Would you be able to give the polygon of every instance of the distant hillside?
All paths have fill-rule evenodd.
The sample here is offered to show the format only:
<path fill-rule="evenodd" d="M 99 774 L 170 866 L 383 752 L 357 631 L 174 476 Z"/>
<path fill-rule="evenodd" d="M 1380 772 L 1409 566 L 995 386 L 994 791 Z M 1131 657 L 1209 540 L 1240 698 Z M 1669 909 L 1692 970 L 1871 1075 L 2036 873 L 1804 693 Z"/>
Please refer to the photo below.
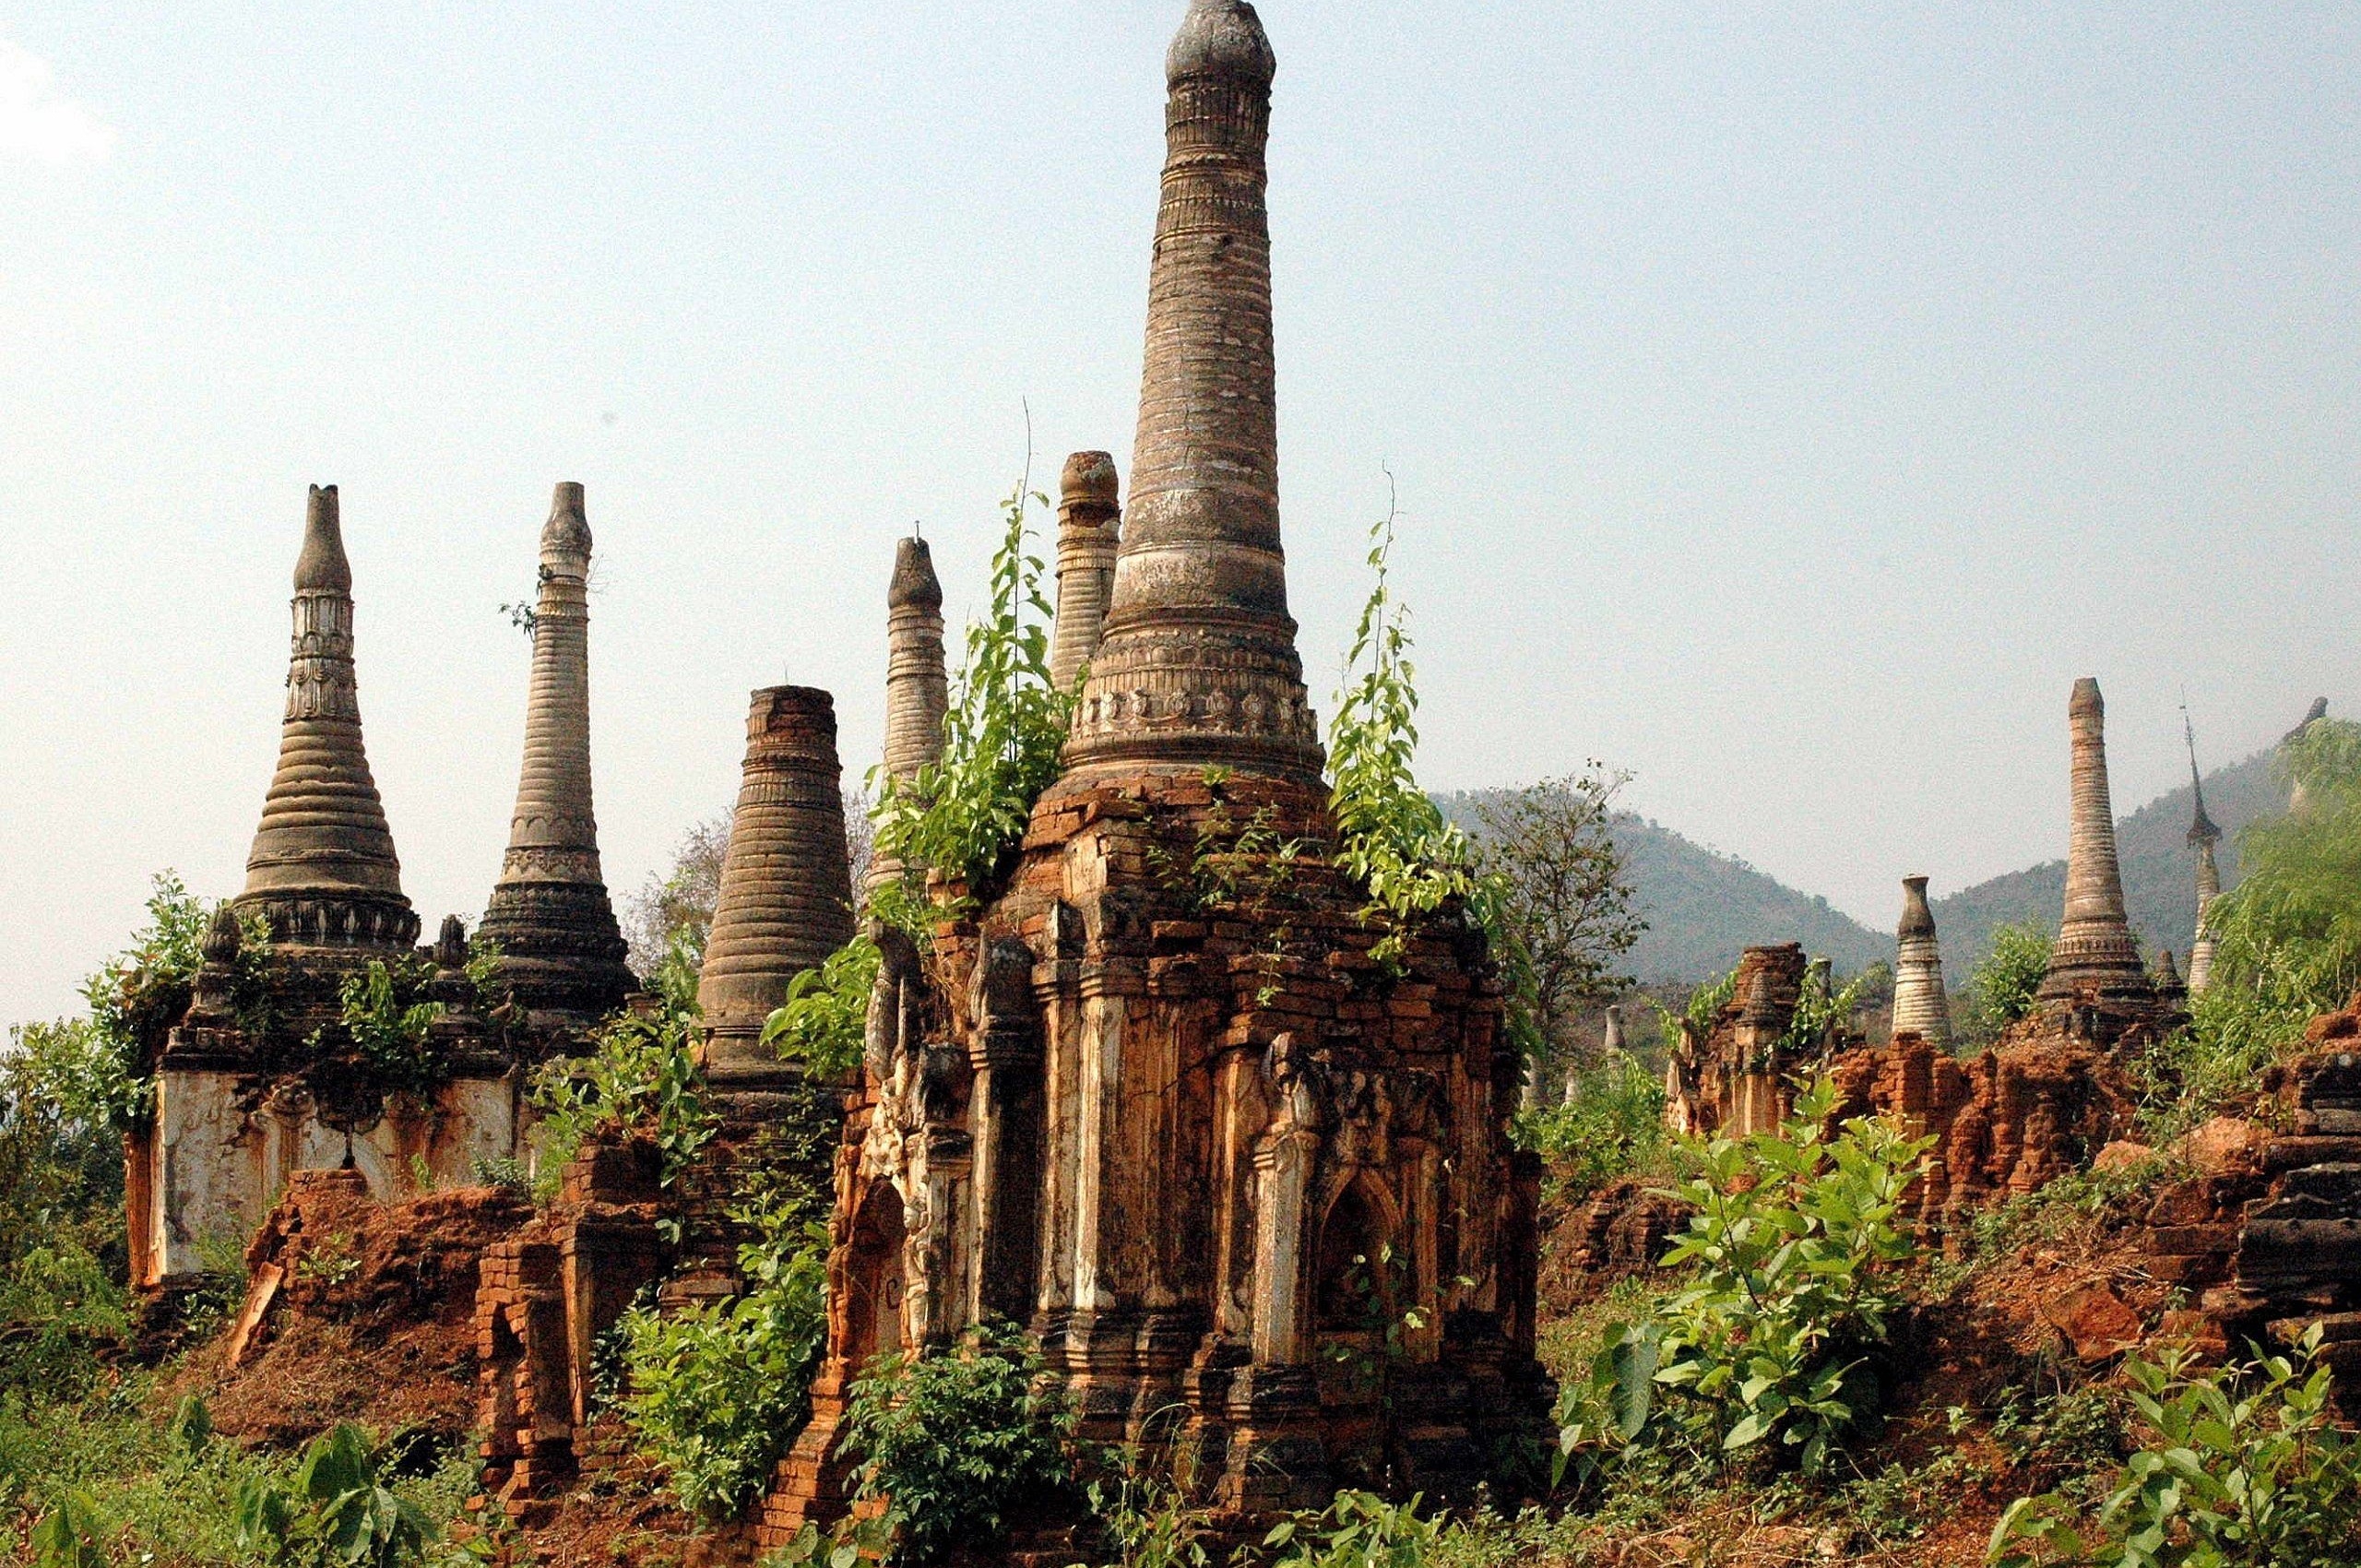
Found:
<path fill-rule="evenodd" d="M 1742 861 L 1698 846 L 1673 830 L 1628 814 L 1616 818 L 1610 833 L 1623 857 L 1638 906 L 1650 925 L 1626 960 L 1626 970 L 1644 984 L 1665 981 L 1695 982 L 1717 977 L 1734 968 L 1745 945 L 1798 940 L 1811 955 L 1832 957 L 1841 971 L 1851 972 L 1892 957 L 1892 941 L 1834 909 L 1824 898 L 1789 888 Z M 1447 816 L 1472 829 L 1482 791 L 1437 796 Z"/>
<path fill-rule="evenodd" d="M 2118 822 L 2118 844 L 2129 917 L 2145 949 L 2168 948 L 2184 960 L 2195 930 L 2194 866 L 2185 837 L 2193 816 L 2192 790 L 2182 787 L 2152 802 Z M 2062 916 L 2065 864 L 2061 859 L 2000 876 L 1938 898 L 1932 905 L 1942 944 L 1947 978 L 1960 985 L 1988 947 L 1990 933 L 1999 923 L 2027 921 L 2053 929 Z M 2250 822 L 2285 810 L 2286 793 L 2272 773 L 2274 752 L 2267 751 L 2205 776 L 2207 813 L 2225 833 L 2217 853 L 2225 888 L 2235 885 L 2237 873 L 2236 832 Z"/>

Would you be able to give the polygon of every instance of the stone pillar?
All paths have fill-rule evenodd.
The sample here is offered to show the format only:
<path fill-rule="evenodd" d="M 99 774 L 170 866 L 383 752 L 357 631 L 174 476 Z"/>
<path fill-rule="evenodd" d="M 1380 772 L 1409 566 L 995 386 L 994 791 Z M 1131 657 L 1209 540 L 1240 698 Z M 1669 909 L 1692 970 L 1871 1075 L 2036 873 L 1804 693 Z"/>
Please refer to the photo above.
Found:
<path fill-rule="evenodd" d="M 1213 764 L 1320 788 L 1323 759 L 1287 610 L 1278 505 L 1265 150 L 1275 57 L 1252 8 L 1240 0 L 1194 0 L 1168 53 L 1167 156 L 1152 262 L 1143 388 L 1131 490 L 1103 639 L 1089 669 L 1067 748 L 1068 779 L 1076 784 L 1159 763 L 1198 768 Z"/>
<path fill-rule="evenodd" d="M 529 1014 L 580 1027 L 616 1008 L 635 986 L 602 875 L 593 806 L 589 742 L 587 582 L 592 545 L 580 483 L 558 483 L 540 541 L 539 582 L 523 757 L 509 844 L 478 934 L 500 948 L 499 978 Z"/>
<path fill-rule="evenodd" d="M 2217 939 L 2212 926 L 2212 910 L 2223 889 L 2213 844 L 2209 841 L 2196 844 L 2196 932 L 2190 951 L 2187 987 L 2192 996 L 2207 989 L 2217 948 Z"/>
<path fill-rule="evenodd" d="M 341 541 L 338 492 L 334 485 L 310 490 L 304 538 L 294 575 L 291 661 L 279 759 L 250 853 L 246 884 L 236 905 L 263 912 L 276 943 L 283 947 L 353 949 L 382 954 L 406 950 L 416 941 L 421 924 L 400 888 L 399 866 L 385 812 L 366 759 L 358 705 L 350 571 Z"/>
<path fill-rule="evenodd" d="M 1056 611 L 1050 660 L 1050 682 L 1060 691 L 1071 688 L 1098 647 L 1109 605 L 1118 545 L 1119 493 L 1117 469 L 1109 453 L 1087 450 L 1067 457 L 1062 476 L 1056 575 Z"/>
<path fill-rule="evenodd" d="M 2145 1000 L 2153 995 L 2129 929 L 2119 871 L 2105 751 L 2103 699 L 2094 678 L 2078 680 L 2069 707 L 2071 736 L 2070 831 L 2063 921 L 2038 997 L 2047 1002 L 2069 1002 L 2086 991 L 2106 998 Z"/>
<path fill-rule="evenodd" d="M 926 541 L 914 536 L 897 540 L 895 565 L 889 586 L 884 742 L 882 759 L 888 787 L 907 784 L 920 769 L 941 758 L 948 695 L 942 591 Z M 865 882 L 872 888 L 896 881 L 903 871 L 899 861 L 881 852 L 873 854 Z"/>
<path fill-rule="evenodd" d="M 1611 1004 L 1605 1009 L 1601 1054 L 1602 1063 L 1610 1063 L 1626 1051 L 1623 1016 L 1619 1004 Z M 1563 1080 L 1562 1099 L 1571 1104 L 1580 1098 L 1580 1063 L 1570 1055 Z"/>
<path fill-rule="evenodd" d="M 764 1022 L 782 1001 L 792 976 L 821 963 L 854 933 L 833 702 L 825 690 L 779 685 L 753 692 L 742 781 L 699 983 L 699 1000 L 707 1034 L 705 1071 L 717 1088 L 730 1094 L 776 1090 L 794 1074 L 758 1040 Z"/>
<path fill-rule="evenodd" d="M 1926 894 L 1928 877 L 1916 875 L 1904 878 L 1904 902 L 1897 934 L 1897 952 L 1892 1027 L 1894 1036 L 1914 1031 L 1938 1050 L 1949 1048 L 1952 1036 L 1937 931 Z"/>
<path fill-rule="evenodd" d="M 2222 890 L 2215 847 L 2223 833 L 2206 813 L 2192 742 L 2191 766 L 2195 814 L 2187 838 L 2195 859 L 2195 926 L 2187 978 L 2187 991 L 2192 997 L 2207 988 L 2216 950 L 2216 939 L 2211 928 L 2210 913 Z"/>

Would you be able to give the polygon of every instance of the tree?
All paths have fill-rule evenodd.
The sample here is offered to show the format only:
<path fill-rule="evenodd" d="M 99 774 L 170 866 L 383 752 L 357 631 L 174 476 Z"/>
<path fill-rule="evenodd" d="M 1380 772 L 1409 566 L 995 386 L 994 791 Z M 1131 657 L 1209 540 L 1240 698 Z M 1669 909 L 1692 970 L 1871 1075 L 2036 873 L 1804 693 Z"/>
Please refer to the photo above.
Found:
<path fill-rule="evenodd" d="M 1606 773 L 1595 761 L 1584 774 L 1547 780 L 1485 798 L 1477 806 L 1477 852 L 1482 872 L 1499 877 L 1501 911 L 1507 932 L 1522 950 L 1525 970 L 1523 1000 L 1544 1048 L 1559 1063 L 1582 1053 L 1573 1030 L 1578 1016 L 1627 989 L 1631 981 L 1615 971 L 1647 923 L 1634 909 L 1621 861 L 1609 834 L 1614 798 L 1629 775 Z"/>
<path fill-rule="evenodd" d="M 2029 923 L 2009 923 L 1994 928 L 1987 955 L 1975 968 L 1970 977 L 1971 1026 L 1975 1035 L 1987 1040 L 1996 1039 L 2008 1026 L 2030 1013 L 2051 957 L 2051 939 L 2042 928 Z"/>

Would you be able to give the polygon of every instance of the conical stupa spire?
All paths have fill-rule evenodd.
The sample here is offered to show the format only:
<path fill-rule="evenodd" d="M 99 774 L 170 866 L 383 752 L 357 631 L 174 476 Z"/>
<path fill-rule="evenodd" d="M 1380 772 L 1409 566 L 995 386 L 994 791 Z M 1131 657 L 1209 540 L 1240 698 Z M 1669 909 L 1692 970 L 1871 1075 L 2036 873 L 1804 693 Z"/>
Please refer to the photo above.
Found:
<path fill-rule="evenodd" d="M 1070 778 L 1137 768 L 1141 765 L 1225 766 L 1318 788 L 1323 760 L 1287 608 L 1279 519 L 1265 160 L 1274 56 L 1252 7 L 1240 0 L 1194 0 L 1168 53 L 1167 157 L 1152 263 L 1143 387 L 1131 489 L 1103 639 L 1092 661 L 1065 754 Z"/>
<path fill-rule="evenodd" d="M 291 661 L 279 759 L 247 861 L 247 882 L 236 903 L 263 912 L 277 942 L 287 946 L 401 950 L 416 941 L 420 921 L 401 891 L 398 861 L 382 803 L 367 762 L 357 700 L 350 570 L 341 542 L 338 493 L 333 485 L 310 490 L 304 538 L 294 575 Z"/>
<path fill-rule="evenodd" d="M 2209 919 L 2213 904 L 2221 895 L 2221 883 L 2215 847 L 2224 835 L 2206 812 L 2200 771 L 2195 758 L 2192 730 L 2188 733 L 2195 814 L 2187 837 L 2195 859 L 2195 929 L 2189 957 L 2187 990 L 2192 996 L 2207 988 L 2216 949 L 2216 940 L 2211 930 Z"/>
<path fill-rule="evenodd" d="M 2071 739 L 2070 839 L 2063 921 L 2039 994 L 2044 1000 L 2069 1000 L 2084 992 L 2103 997 L 2150 998 L 2153 992 L 2129 928 L 2118 861 L 2105 748 L 2103 699 L 2094 678 L 2078 680 L 2069 707 Z"/>
<path fill-rule="evenodd" d="M 1904 877 L 1904 901 L 1898 931 L 1892 1028 L 1896 1035 L 1913 1031 L 1939 1048 L 1948 1046 L 1952 1037 L 1936 927 L 1926 895 L 1928 879 L 1924 874 Z"/>
<path fill-rule="evenodd" d="M 1050 661 L 1050 683 L 1061 691 L 1069 689 L 1098 647 L 1108 609 L 1118 547 L 1119 491 L 1117 471 L 1111 457 L 1103 451 L 1074 452 L 1066 459 L 1062 477 L 1056 573 L 1056 610 Z"/>
<path fill-rule="evenodd" d="M 781 685 L 753 692 L 747 750 L 699 984 L 698 998 L 708 1034 L 706 1076 L 724 1089 L 775 1084 L 785 1075 L 776 1054 L 759 1043 L 760 1029 L 797 973 L 817 966 L 854 933 L 835 714 L 829 693 L 814 688 Z"/>
<path fill-rule="evenodd" d="M 587 585 L 592 545 L 580 483 L 559 483 L 540 541 L 539 592 L 532 626 L 533 649 L 523 757 L 508 848 L 478 934 L 501 949 L 499 978 L 529 1013 L 557 1013 L 586 1023 L 617 1007 L 635 983 L 623 961 L 626 950 L 603 883 L 593 805 L 589 742 Z"/>

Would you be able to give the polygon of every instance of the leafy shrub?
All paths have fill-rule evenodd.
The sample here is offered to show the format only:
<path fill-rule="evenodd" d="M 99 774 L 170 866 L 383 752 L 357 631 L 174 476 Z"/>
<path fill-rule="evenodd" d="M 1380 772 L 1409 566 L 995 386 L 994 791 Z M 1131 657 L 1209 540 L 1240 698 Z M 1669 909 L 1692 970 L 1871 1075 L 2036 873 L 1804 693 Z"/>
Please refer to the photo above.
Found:
<path fill-rule="evenodd" d="M 784 1003 L 771 1013 L 763 1027 L 762 1040 L 775 1047 L 783 1058 L 801 1062 L 813 1075 L 830 1081 L 843 1081 L 859 1071 L 863 1056 L 868 1009 L 883 960 L 878 944 L 865 933 L 854 936 L 816 968 L 803 970 L 791 979 Z"/>
<path fill-rule="evenodd" d="M 1418 702 L 1405 609 L 1391 593 L 1388 564 L 1397 515 L 1392 509 L 1371 528 L 1368 562 L 1376 578 L 1360 616 L 1347 660 L 1347 685 L 1336 695 L 1328 736 L 1331 808 L 1338 827 L 1337 864 L 1370 894 L 1363 919 L 1393 927 L 1372 953 L 1381 962 L 1399 959 L 1408 921 L 1435 911 L 1452 898 L 1477 900 L 1496 940 L 1506 931 L 1498 885 L 1478 877 L 1473 844 L 1461 828 L 1446 820 L 1435 801 L 1417 785 L 1412 766 L 1418 740 L 1416 719 Z M 1520 973 L 1512 992 L 1529 997 L 1532 986 Z M 1529 1009 L 1519 1007 L 1517 1023 L 1530 1029 Z M 1512 960 L 1504 941 L 1495 946 Z"/>
<path fill-rule="evenodd" d="M 1571 1381 L 1561 1399 L 1561 1455 L 1589 1474 L 1630 1446 L 1671 1446 L 1703 1463 L 1751 1453 L 1773 1455 L 1814 1475 L 1877 1410 L 1880 1393 L 1871 1360 L 1904 1298 L 1902 1274 L 1916 1252 L 1899 1207 L 1930 1140 L 1906 1138 L 1877 1119 L 1853 1120 L 1832 1140 L 1822 1134 L 1836 1091 L 1824 1078 L 1798 1098 L 1794 1117 L 1782 1127 L 1740 1140 L 1718 1138 L 1691 1155 L 1697 1170 L 1673 1190 L 1695 1213 L 1663 1261 L 1697 1265 L 1691 1280 L 1642 1322 L 1610 1326 L 1586 1381 Z"/>
<path fill-rule="evenodd" d="M 886 1502 L 900 1535 L 899 1559 L 918 1565 L 936 1562 L 955 1542 L 995 1540 L 1014 1510 L 1030 1501 L 1053 1499 L 1074 1486 L 1073 1416 L 1053 1391 L 1039 1385 L 1040 1360 L 1025 1336 L 1015 1330 L 986 1328 L 953 1352 L 879 1358 L 854 1385 L 844 1441 L 859 1455 L 860 1497 Z"/>
<path fill-rule="evenodd" d="M 554 1195 L 564 1167 L 592 1134 L 645 1136 L 659 1149 L 663 1180 L 668 1185 L 688 1168 L 714 1134 L 718 1119 L 705 1103 L 702 1077 L 691 1041 L 696 1016 L 693 1004 L 686 1008 L 665 1004 L 654 1015 L 620 1014 L 599 1029 L 592 1052 L 585 1057 L 553 1059 L 537 1071 L 532 1101 L 541 1116 L 536 1144 L 536 1196 L 544 1201 Z"/>
<path fill-rule="evenodd" d="M 1338 1492 L 1325 1510 L 1314 1515 L 1300 1515 L 1277 1524 L 1264 1538 L 1264 1549 L 1280 1550 L 1273 1568 L 1423 1568 L 1445 1536 L 1445 1522 L 1420 1516 L 1418 1495 L 1397 1505 L 1367 1491 L 1347 1491 Z"/>
<path fill-rule="evenodd" d="M 799 1218 L 801 1205 L 784 1205 L 757 1214 L 742 1211 L 734 1217 L 755 1227 L 757 1237 L 741 1246 L 737 1261 L 746 1287 L 732 1300 L 661 1314 L 649 1305 L 634 1306 L 620 1318 L 613 1332 L 623 1380 L 619 1411 L 643 1450 L 665 1467 L 670 1488 L 685 1512 L 714 1519 L 734 1515 L 756 1496 L 808 1416 L 807 1389 L 825 1343 L 826 1228 Z"/>
<path fill-rule="evenodd" d="M 128 1127 L 148 1114 L 147 1082 L 150 1063 L 162 1047 L 166 1032 L 185 1013 L 203 956 L 204 939 L 221 905 L 193 897 L 172 873 L 157 874 L 146 907 L 149 923 L 135 933 L 130 945 L 84 983 L 92 1028 L 108 1056 L 107 1068 L 88 1092 L 107 1094 L 116 1124 Z M 240 1026 L 256 1036 L 268 1033 L 270 940 L 267 926 L 257 913 L 240 914 L 241 939 L 231 997 Z"/>
<path fill-rule="evenodd" d="M 8 1273 L 33 1248 L 77 1249 L 119 1268 L 125 1250 L 123 1203 L 123 1141 L 117 1129 L 119 1111 L 127 1101 L 116 1055 L 86 1021 L 26 1024 L 12 1029 L 9 1049 L 0 1052 L 0 1276 Z"/>
<path fill-rule="evenodd" d="M 2361 1443 L 2334 1425 L 2329 1411 L 2330 1373 L 2311 1364 L 2320 1338 L 2316 1325 L 2291 1357 L 2260 1353 L 2249 1366 L 2193 1371 L 2185 1351 L 2170 1350 L 2155 1361 L 2130 1356 L 2123 1370 L 2134 1387 L 2129 1397 L 2153 1437 L 2125 1464 L 2117 1485 L 2093 1517 L 2056 1492 L 2018 1499 L 2006 1509 L 1993 1534 L 1987 1558 L 1999 1568 L 2060 1568 L 2103 1564 L 2142 1568 L 2332 1568 L 2352 1562 L 2354 1543 L 2361 1538 Z"/>
<path fill-rule="evenodd" d="M 1629 1055 L 1620 1052 L 1579 1075 L 1563 1103 L 1520 1114 L 1512 1130 L 1518 1142 L 1546 1158 L 1555 1199 L 1580 1200 L 1617 1179 L 1654 1168 L 1667 1151 L 1663 1118 L 1665 1094 L 1661 1080 Z"/>
<path fill-rule="evenodd" d="M 1055 613 L 1042 593 L 1043 561 L 1028 552 L 1027 507 L 1048 500 L 1021 482 L 1003 504 L 1004 532 L 992 560 L 988 609 L 969 626 L 944 725 L 943 755 L 904 782 L 872 772 L 872 783 L 882 790 L 876 812 L 875 850 L 911 868 L 965 880 L 974 888 L 991 880 L 1021 837 L 1035 800 L 1056 776 L 1076 692 L 1056 689 L 1049 675 L 1049 628 Z M 891 899 L 880 908 L 907 923 L 911 913 Z"/>
<path fill-rule="evenodd" d="M 236 1507 L 238 1544 L 265 1557 L 274 1567 L 356 1565 L 360 1568 L 392 1568 L 419 1560 L 437 1532 L 432 1520 L 414 1503 L 393 1491 L 382 1480 L 366 1436 L 356 1427 L 344 1422 L 313 1442 L 289 1486 L 265 1477 L 253 1477 L 240 1489 Z"/>
<path fill-rule="evenodd" d="M 46 1398 L 75 1397 L 97 1379 L 101 1368 L 96 1352 L 123 1339 L 130 1328 L 129 1301 L 123 1286 L 98 1258 L 67 1239 L 54 1247 L 36 1246 L 14 1260 L 0 1285 L 0 1387 L 36 1390 Z"/>
<path fill-rule="evenodd" d="M 438 1060 L 430 1050 L 430 1031 L 445 1011 L 444 1004 L 428 997 L 427 989 L 434 975 L 433 965 L 415 956 L 406 956 L 391 960 L 371 960 L 364 968 L 347 975 L 339 986 L 340 1016 L 355 1048 L 386 1087 L 428 1095 L 449 1076 L 449 1063 Z"/>
<path fill-rule="evenodd" d="M 1987 955 L 1973 968 L 1969 983 L 1969 1024 L 1975 1037 L 1986 1039 L 1996 1039 L 2008 1026 L 2030 1014 L 2051 957 L 2051 939 L 2042 928 L 2029 923 L 2005 923 L 1994 928 Z"/>

